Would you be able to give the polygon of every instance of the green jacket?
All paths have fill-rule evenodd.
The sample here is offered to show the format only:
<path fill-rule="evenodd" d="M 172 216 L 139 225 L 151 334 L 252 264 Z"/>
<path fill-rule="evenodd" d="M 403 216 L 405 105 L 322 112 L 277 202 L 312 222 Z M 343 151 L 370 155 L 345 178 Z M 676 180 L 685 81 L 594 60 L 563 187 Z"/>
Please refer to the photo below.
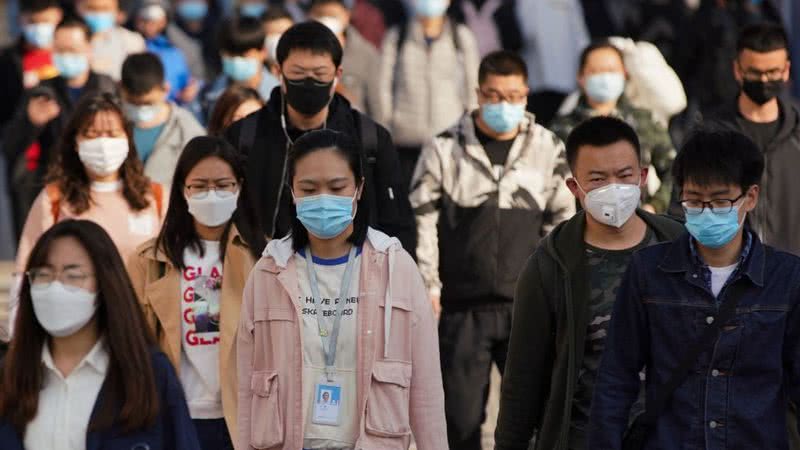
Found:
<path fill-rule="evenodd" d="M 575 387 L 582 362 L 585 338 L 590 318 L 590 280 L 585 255 L 584 233 L 586 221 L 585 212 L 579 212 L 571 219 L 561 224 L 549 234 L 527 263 L 520 275 L 514 301 L 513 321 L 507 358 L 502 385 L 500 409 L 495 439 L 497 450 L 527 450 L 531 438 L 536 436 L 535 450 L 566 450 Z M 644 220 L 659 242 L 673 240 L 685 232 L 683 225 L 674 219 L 637 210 L 637 214 Z"/>
<path fill-rule="evenodd" d="M 619 101 L 616 110 L 610 115 L 625 121 L 633 127 L 639 137 L 642 153 L 641 157 L 643 167 L 653 166 L 661 182 L 661 186 L 652 196 L 645 195 L 646 203 L 652 204 L 659 213 L 666 212 L 669 205 L 672 188 L 671 176 L 670 171 L 676 152 L 667 129 L 653 117 L 652 112 L 632 106 L 623 96 Z M 555 118 L 549 128 L 565 142 L 573 129 L 582 122 L 597 115 L 587 103 L 585 97 L 581 97 L 580 101 L 573 111 L 566 115 Z"/>

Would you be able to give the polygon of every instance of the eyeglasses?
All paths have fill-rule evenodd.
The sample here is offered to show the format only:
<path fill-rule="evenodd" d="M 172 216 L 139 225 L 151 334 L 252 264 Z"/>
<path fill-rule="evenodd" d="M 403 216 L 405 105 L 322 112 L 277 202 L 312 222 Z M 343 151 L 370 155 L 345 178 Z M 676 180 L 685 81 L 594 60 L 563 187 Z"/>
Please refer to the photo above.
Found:
<path fill-rule="evenodd" d="M 754 69 L 743 69 L 740 64 L 740 69 L 742 72 L 745 79 L 749 81 L 757 81 L 761 80 L 766 76 L 768 80 L 773 81 L 781 79 L 783 75 L 786 70 L 786 67 L 773 69 L 765 71 L 761 71 Z"/>
<path fill-rule="evenodd" d="M 225 181 L 211 185 L 199 183 L 185 186 L 189 196 L 198 199 L 203 199 L 207 197 L 210 191 L 213 191 L 221 197 L 226 197 L 235 194 L 237 189 L 238 183 L 234 181 Z"/>
<path fill-rule="evenodd" d="M 486 92 L 480 89 L 479 93 L 491 103 L 495 103 L 506 102 L 514 104 L 524 103 L 527 99 L 527 95 L 520 93 L 513 93 L 506 95 L 504 95 L 496 91 L 492 91 Z"/>
<path fill-rule="evenodd" d="M 746 192 L 734 199 L 714 199 L 708 202 L 700 200 L 682 200 L 680 203 L 684 211 L 688 215 L 699 215 L 708 207 L 714 214 L 723 215 L 730 213 L 732 211 L 735 204 L 746 195 Z"/>
<path fill-rule="evenodd" d="M 86 272 L 82 269 L 78 268 L 70 268 L 59 272 L 52 269 L 43 267 L 32 269 L 25 273 L 31 285 L 35 285 L 39 287 L 49 287 L 54 281 L 58 280 L 69 290 L 75 290 L 84 288 L 88 279 L 94 275 Z"/>

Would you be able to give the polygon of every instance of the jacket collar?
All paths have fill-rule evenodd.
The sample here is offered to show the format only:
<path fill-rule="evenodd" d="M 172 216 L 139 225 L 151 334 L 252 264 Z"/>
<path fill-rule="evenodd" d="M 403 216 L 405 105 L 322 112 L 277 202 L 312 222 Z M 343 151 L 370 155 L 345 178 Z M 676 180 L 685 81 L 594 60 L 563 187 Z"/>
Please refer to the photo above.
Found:
<path fill-rule="evenodd" d="M 586 223 L 586 211 L 580 211 L 572 218 L 558 225 L 548 237 L 545 244 L 548 251 L 569 270 L 573 270 L 584 261 L 584 253 L 585 249 L 584 234 Z M 670 240 L 685 232 L 681 223 L 674 219 L 649 213 L 637 208 L 636 213 L 655 234 L 658 241 Z"/>
<path fill-rule="evenodd" d="M 269 242 L 262 255 L 264 263 L 261 269 L 271 272 L 277 273 L 287 268 L 290 260 L 295 252 L 292 246 L 293 242 L 290 235 L 280 239 L 275 239 Z M 367 234 L 367 241 L 374 250 L 380 253 L 386 253 L 394 246 L 401 246 L 400 242 L 397 238 L 391 237 L 373 228 L 369 228 Z"/>
<path fill-rule="evenodd" d="M 800 129 L 800 112 L 793 100 L 785 96 L 779 96 L 778 101 L 782 122 L 781 127 L 774 142 L 781 142 L 789 137 Z M 710 114 L 711 116 L 722 120 L 723 122 L 733 124 L 739 131 L 743 131 L 741 121 L 747 120 L 740 114 L 737 98 L 718 109 Z"/>
<path fill-rule="evenodd" d="M 690 238 L 690 234 L 686 233 L 671 243 L 665 255 L 658 266 L 663 271 L 669 273 L 685 273 L 696 272 L 698 264 L 692 254 Z M 752 241 L 749 255 L 745 255 L 745 257 L 741 264 L 739 273 L 748 278 L 755 284 L 759 286 L 764 286 L 765 265 L 766 263 L 765 248 L 756 234 L 749 231 L 745 231 L 750 233 Z"/>
<path fill-rule="evenodd" d="M 171 264 L 171 262 L 162 248 L 158 243 L 158 239 L 151 241 L 153 245 L 149 245 L 141 250 L 141 255 L 152 260 L 169 264 Z M 228 235 L 227 246 L 234 245 L 243 247 L 247 247 L 236 226 L 232 224 Z M 155 252 L 153 251 L 155 247 Z"/>

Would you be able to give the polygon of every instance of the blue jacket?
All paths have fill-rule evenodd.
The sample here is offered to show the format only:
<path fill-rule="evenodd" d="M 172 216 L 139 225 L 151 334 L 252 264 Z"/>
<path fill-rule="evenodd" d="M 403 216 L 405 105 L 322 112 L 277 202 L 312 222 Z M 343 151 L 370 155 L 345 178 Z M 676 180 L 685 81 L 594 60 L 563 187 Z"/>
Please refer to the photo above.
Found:
<path fill-rule="evenodd" d="M 741 449 L 788 449 L 787 401 L 800 402 L 800 258 L 765 247 L 752 232 L 750 250 L 721 292 L 717 301 L 712 294 L 705 275 L 708 269 L 693 254 L 687 234 L 673 242 L 650 247 L 635 253 L 620 288 L 594 393 L 588 449 L 620 449 L 630 407 L 636 399 L 640 385 L 638 372 L 646 367 L 647 399 L 652 399 L 656 390 L 665 383 L 688 349 L 692 348 L 716 314 L 718 302 L 729 301 L 730 285 L 742 284 L 744 288 L 735 317 L 721 327 L 722 331 L 713 348 L 701 354 L 685 382 L 676 389 L 665 411 L 649 434 L 646 449 L 736 450 Z"/>
<path fill-rule="evenodd" d="M 182 51 L 168 40 L 166 36 L 162 34 L 152 39 L 146 41 L 147 50 L 157 55 L 163 64 L 165 72 L 165 81 L 169 83 L 170 88 L 169 97 L 170 100 L 176 101 L 180 92 L 188 85 L 191 79 L 191 73 L 185 57 Z"/>
<path fill-rule="evenodd" d="M 98 431 L 90 431 L 87 436 L 86 450 L 201 450 L 194 425 L 191 419 L 180 382 L 169 360 L 163 353 L 153 351 L 152 356 L 152 363 L 155 374 L 156 386 L 161 404 L 158 418 L 154 426 L 128 434 L 123 434 L 119 426 L 115 425 L 109 429 Z M 22 438 L 6 420 L 0 420 L 0 447 L 4 450 L 24 450 Z M 93 415 L 97 414 L 104 397 L 106 389 L 104 384 L 95 403 Z"/>

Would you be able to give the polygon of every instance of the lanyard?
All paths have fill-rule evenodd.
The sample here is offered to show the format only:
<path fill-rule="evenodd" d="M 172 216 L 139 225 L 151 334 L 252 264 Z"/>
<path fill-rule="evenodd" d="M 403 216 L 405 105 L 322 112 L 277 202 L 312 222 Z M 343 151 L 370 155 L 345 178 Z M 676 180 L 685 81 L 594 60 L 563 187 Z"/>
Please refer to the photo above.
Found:
<path fill-rule="evenodd" d="M 319 332 L 322 342 L 322 346 L 325 358 L 326 371 L 326 375 L 329 382 L 334 382 L 333 376 L 335 371 L 335 362 L 339 332 L 341 324 L 342 314 L 349 290 L 356 258 L 357 250 L 356 246 L 352 246 L 350 250 L 345 270 L 341 284 L 340 292 L 336 306 L 336 313 L 332 327 L 328 328 L 323 325 L 323 320 L 320 319 L 321 309 L 318 308 L 317 320 Z M 305 256 L 310 287 L 315 301 L 322 301 L 322 296 L 320 295 L 318 283 L 310 247 L 307 246 Z"/>

